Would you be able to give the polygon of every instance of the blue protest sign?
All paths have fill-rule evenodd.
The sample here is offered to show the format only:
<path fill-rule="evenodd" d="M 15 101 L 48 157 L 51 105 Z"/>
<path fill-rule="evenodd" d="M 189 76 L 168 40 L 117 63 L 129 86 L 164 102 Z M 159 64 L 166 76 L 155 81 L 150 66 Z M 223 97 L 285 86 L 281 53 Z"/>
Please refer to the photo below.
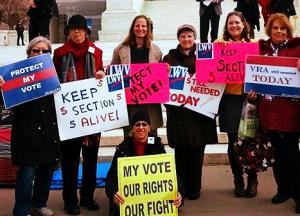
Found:
<path fill-rule="evenodd" d="M 44 54 L 11 64 L 0 68 L 0 74 L 3 78 L 5 82 L 2 88 L 2 93 L 5 107 L 8 108 L 48 95 L 60 90 L 60 85 L 53 63 L 50 54 Z"/>

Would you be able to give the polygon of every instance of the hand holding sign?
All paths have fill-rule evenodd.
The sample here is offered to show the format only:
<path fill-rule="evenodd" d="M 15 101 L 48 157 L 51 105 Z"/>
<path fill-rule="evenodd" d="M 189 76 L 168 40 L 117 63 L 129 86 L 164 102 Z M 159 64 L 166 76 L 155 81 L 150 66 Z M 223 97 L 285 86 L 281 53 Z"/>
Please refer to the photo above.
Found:
<path fill-rule="evenodd" d="M 121 195 L 119 191 L 114 195 L 114 196 L 113 200 L 115 204 L 119 206 L 120 205 L 125 203 L 125 198 Z"/>
<path fill-rule="evenodd" d="M 2 87 L 5 82 L 2 76 L 0 76 L 0 88 L 2 88 Z"/>
<path fill-rule="evenodd" d="M 182 201 L 182 197 L 180 193 L 178 191 L 176 199 L 174 201 L 174 203 L 173 203 L 176 208 L 179 208 L 181 205 Z"/>
<path fill-rule="evenodd" d="M 96 80 L 97 79 L 101 79 L 106 75 L 104 71 L 100 70 L 96 72 L 95 75 Z"/>

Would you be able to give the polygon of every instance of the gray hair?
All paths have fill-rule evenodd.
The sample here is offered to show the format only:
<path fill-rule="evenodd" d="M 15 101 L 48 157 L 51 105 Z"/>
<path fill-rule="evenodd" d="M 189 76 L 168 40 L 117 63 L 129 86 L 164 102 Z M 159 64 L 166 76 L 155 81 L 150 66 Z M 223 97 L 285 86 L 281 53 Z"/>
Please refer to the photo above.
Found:
<path fill-rule="evenodd" d="M 38 36 L 36 37 L 30 41 L 27 47 L 26 52 L 27 56 L 29 56 L 33 47 L 39 43 L 43 42 L 44 43 L 49 47 L 47 48 L 51 51 L 49 52 L 52 53 L 52 49 L 51 42 L 45 37 L 42 36 Z"/>

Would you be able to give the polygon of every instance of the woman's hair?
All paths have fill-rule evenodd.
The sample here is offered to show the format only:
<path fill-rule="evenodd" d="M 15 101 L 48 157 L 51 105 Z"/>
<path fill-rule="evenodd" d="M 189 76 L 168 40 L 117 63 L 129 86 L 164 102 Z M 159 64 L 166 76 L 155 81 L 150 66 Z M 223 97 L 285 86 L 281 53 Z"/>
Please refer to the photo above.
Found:
<path fill-rule="evenodd" d="M 52 52 L 52 48 L 51 43 L 46 37 L 40 36 L 38 36 L 36 37 L 30 41 L 27 47 L 26 52 L 27 56 L 29 56 L 31 52 L 31 51 L 35 45 L 36 46 L 39 43 L 43 42 L 44 43 L 47 45 L 50 52 L 51 54 Z"/>
<path fill-rule="evenodd" d="M 147 26 L 147 33 L 145 37 L 143 46 L 148 49 L 150 49 L 152 37 L 151 26 L 151 20 L 149 19 L 144 15 L 139 15 L 135 17 L 130 27 L 129 32 L 127 36 L 123 42 L 122 44 L 125 45 L 133 47 L 137 46 L 136 41 L 135 35 L 134 32 L 134 27 L 136 20 L 142 18 L 146 20 Z"/>
<path fill-rule="evenodd" d="M 234 39 L 230 33 L 229 34 L 228 27 L 228 21 L 231 16 L 236 16 L 240 18 L 244 26 L 244 28 L 241 34 L 241 41 L 243 38 L 246 42 L 250 42 L 251 39 L 250 38 L 249 31 L 250 33 L 250 27 L 242 13 L 238 11 L 232 11 L 234 12 L 230 12 L 227 16 L 224 28 L 223 37 L 223 38 L 225 41 L 229 41 L 230 39 L 234 40 Z"/>
<path fill-rule="evenodd" d="M 271 32 L 272 26 L 274 22 L 274 21 L 278 21 L 283 27 L 287 29 L 287 36 L 288 38 L 292 38 L 293 36 L 293 28 L 288 18 L 285 14 L 281 13 L 274 13 L 276 14 L 272 14 L 268 19 L 268 21 L 265 28 L 265 32 L 271 39 Z"/>

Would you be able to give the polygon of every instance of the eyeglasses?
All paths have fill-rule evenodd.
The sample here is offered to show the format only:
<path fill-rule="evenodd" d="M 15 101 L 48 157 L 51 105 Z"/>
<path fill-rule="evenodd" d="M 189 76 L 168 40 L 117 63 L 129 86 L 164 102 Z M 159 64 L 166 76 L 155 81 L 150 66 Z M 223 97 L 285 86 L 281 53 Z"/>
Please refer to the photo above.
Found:
<path fill-rule="evenodd" d="M 145 127 L 149 124 L 145 122 L 138 122 L 133 125 L 136 127 L 141 127 L 139 126 Z"/>
<path fill-rule="evenodd" d="M 32 51 L 33 53 L 38 54 L 42 52 L 43 54 L 48 53 L 50 53 L 50 50 L 34 49 L 32 49 Z"/>

